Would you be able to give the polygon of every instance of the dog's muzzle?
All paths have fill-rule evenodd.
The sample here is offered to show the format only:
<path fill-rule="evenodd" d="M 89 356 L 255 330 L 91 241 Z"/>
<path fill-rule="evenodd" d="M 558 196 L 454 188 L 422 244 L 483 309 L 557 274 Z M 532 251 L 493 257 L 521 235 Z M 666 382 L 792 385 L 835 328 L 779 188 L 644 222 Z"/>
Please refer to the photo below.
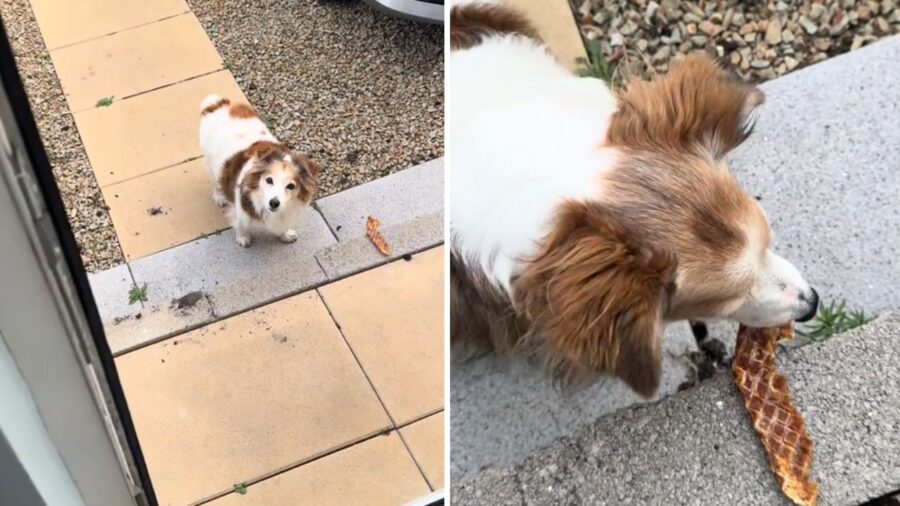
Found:
<path fill-rule="evenodd" d="M 271 211 L 276 211 L 280 205 L 280 201 L 276 198 L 272 198 L 269 202 L 269 207 Z"/>

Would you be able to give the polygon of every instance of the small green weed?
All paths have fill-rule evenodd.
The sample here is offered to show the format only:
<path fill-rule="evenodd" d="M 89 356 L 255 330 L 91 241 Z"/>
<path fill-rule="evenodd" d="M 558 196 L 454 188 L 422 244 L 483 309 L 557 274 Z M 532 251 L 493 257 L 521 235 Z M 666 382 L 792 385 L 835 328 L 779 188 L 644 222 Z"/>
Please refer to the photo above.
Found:
<path fill-rule="evenodd" d="M 131 305 L 140 302 L 145 302 L 148 300 L 147 295 L 147 287 L 146 282 L 143 286 L 139 287 L 135 285 L 130 289 L 129 294 L 129 305 Z"/>
<path fill-rule="evenodd" d="M 111 97 L 106 97 L 101 99 L 97 101 L 96 106 L 97 107 L 106 107 L 110 106 L 113 102 L 114 98 L 114 96 L 109 96 Z"/>
<path fill-rule="evenodd" d="M 796 332 L 816 342 L 822 342 L 837 334 L 859 327 L 871 321 L 874 317 L 867 317 L 862 309 L 854 309 L 850 310 L 846 308 L 846 303 L 843 299 L 840 303 L 832 300 L 829 304 L 820 306 L 817 316 L 810 322 L 804 325 L 803 329 Z"/>
<path fill-rule="evenodd" d="M 613 83 L 615 68 L 606 58 L 603 54 L 602 42 L 598 40 L 589 40 L 586 49 L 588 57 L 587 60 L 579 59 L 582 66 L 577 72 L 579 76 L 586 77 L 592 77 L 600 79 L 609 84 Z"/>
<path fill-rule="evenodd" d="M 235 484 L 233 487 L 234 492 L 240 495 L 246 495 L 247 491 L 247 485 L 243 483 L 239 483 L 241 484 Z"/>
<path fill-rule="evenodd" d="M 263 115 L 261 119 L 266 126 L 271 130 L 273 130 L 275 126 L 275 124 L 273 120 L 267 116 Z"/>

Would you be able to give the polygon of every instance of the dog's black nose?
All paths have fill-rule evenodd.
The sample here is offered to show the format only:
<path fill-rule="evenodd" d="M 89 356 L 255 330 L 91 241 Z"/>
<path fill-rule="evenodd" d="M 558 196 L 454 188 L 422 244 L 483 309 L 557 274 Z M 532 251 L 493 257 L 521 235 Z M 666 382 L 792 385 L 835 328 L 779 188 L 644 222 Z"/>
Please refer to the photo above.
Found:
<path fill-rule="evenodd" d="M 269 202 L 269 208 L 273 210 L 277 209 L 280 205 L 280 201 L 276 198 L 272 198 Z"/>
<path fill-rule="evenodd" d="M 809 304 L 809 310 L 804 314 L 800 317 L 795 320 L 798 322 L 805 322 L 810 320 L 816 315 L 820 299 L 818 294 L 815 289 L 811 288 L 811 295 L 807 296 L 801 293 L 800 299 L 805 302 Z"/>

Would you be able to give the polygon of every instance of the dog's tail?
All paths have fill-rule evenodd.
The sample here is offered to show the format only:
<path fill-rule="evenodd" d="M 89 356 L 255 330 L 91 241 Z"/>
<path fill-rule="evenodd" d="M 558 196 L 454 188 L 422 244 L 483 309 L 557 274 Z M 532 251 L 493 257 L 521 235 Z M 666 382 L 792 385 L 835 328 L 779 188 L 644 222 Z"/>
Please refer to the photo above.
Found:
<path fill-rule="evenodd" d="M 213 112 L 217 110 L 221 107 L 231 104 L 229 100 L 217 94 L 210 94 L 201 101 L 200 108 L 201 115 L 205 115 Z"/>

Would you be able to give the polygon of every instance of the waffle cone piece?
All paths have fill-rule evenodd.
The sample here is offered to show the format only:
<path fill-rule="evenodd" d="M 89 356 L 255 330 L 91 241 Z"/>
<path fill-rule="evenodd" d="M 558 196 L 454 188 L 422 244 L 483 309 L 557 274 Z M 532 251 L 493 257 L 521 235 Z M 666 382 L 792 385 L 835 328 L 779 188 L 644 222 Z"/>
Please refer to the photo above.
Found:
<path fill-rule="evenodd" d="M 368 215 L 366 223 L 366 233 L 373 245 L 385 256 L 390 256 L 390 247 L 377 228 L 381 225 L 378 219 Z"/>
<path fill-rule="evenodd" d="M 802 416 L 791 403 L 786 380 L 775 368 L 775 349 L 777 340 L 793 338 L 793 328 L 788 324 L 778 328 L 757 329 L 740 326 L 732 368 L 737 386 L 743 396 L 744 404 L 759 438 L 767 454 L 769 464 L 784 494 L 796 504 L 806 506 L 815 506 L 818 494 L 817 485 L 811 481 L 812 455 L 812 442 L 807 434 Z"/>

